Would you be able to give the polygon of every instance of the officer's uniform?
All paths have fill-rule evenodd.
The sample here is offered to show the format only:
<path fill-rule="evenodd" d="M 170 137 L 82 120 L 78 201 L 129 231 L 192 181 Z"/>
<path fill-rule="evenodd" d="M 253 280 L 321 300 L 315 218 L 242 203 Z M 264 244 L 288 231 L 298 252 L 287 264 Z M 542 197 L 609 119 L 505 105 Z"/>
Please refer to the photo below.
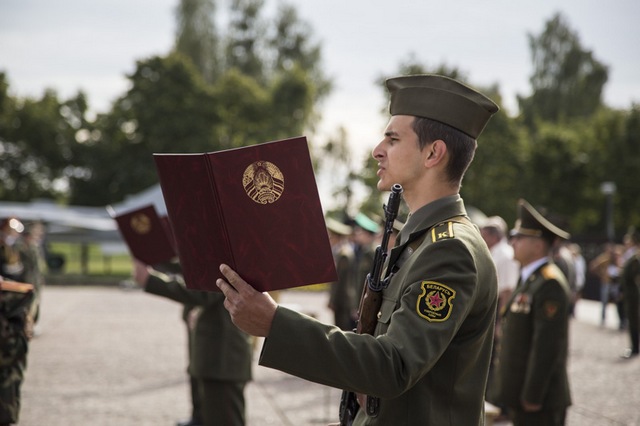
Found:
<path fill-rule="evenodd" d="M 235 327 L 223 305 L 224 297 L 221 293 L 194 291 L 187 289 L 180 278 L 172 279 L 160 273 L 152 273 L 147 280 L 145 291 L 172 299 L 183 304 L 197 306 L 191 310 L 191 316 L 198 310 L 191 332 L 191 342 L 193 346 L 190 351 L 189 374 L 198 380 L 201 392 L 201 412 L 205 426 L 212 425 L 238 426 L 244 424 L 245 414 L 244 386 L 251 378 L 252 347 L 249 336 Z"/>
<path fill-rule="evenodd" d="M 261 355 L 260 364 L 278 369 L 315 382 L 379 398 L 379 410 L 370 416 L 364 408 L 359 409 L 353 425 L 484 425 L 484 394 L 492 345 L 497 301 L 497 281 L 495 267 L 488 249 L 477 228 L 468 220 L 462 199 L 457 194 L 438 199 L 417 209 L 408 219 L 388 258 L 385 275 L 392 276 L 382 295 L 382 303 L 374 336 L 344 332 L 283 307 L 278 307 Z M 497 106 L 482 95 L 442 77 L 411 76 L 388 80 L 387 85 L 391 93 L 391 114 L 414 115 L 441 121 L 476 138 Z"/>
<path fill-rule="evenodd" d="M 514 291 L 502 314 L 502 335 L 497 368 L 497 402 L 507 407 L 515 425 L 564 425 L 566 409 L 572 402 L 567 371 L 568 334 L 571 293 L 567 280 L 559 268 L 548 258 L 541 261 L 539 265 L 524 282 L 520 282 Z M 554 226 L 525 201 L 519 200 L 519 218 L 511 234 L 546 238 L 551 244 L 557 238 L 569 239 L 569 234 Z M 539 412 L 524 412 L 522 401 L 543 406 Z"/>

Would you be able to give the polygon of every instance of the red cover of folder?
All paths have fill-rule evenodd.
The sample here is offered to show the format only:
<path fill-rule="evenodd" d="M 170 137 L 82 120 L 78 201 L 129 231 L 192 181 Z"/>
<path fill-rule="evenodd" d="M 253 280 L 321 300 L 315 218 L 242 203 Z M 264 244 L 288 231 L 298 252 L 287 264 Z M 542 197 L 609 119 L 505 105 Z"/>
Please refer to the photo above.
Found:
<path fill-rule="evenodd" d="M 337 277 L 306 138 L 298 137 L 240 148 L 208 153 L 190 154 L 154 154 L 161 187 L 177 246 L 181 265 L 187 287 L 191 289 L 219 291 L 214 281 L 220 276 L 219 265 L 226 262 L 259 291 L 268 291 L 335 281 Z"/>
<path fill-rule="evenodd" d="M 170 229 L 166 217 L 160 217 L 157 213 L 153 204 L 115 216 L 113 216 L 123 237 L 133 257 L 149 265 L 156 265 L 170 262 L 177 257 L 177 255 Z"/>

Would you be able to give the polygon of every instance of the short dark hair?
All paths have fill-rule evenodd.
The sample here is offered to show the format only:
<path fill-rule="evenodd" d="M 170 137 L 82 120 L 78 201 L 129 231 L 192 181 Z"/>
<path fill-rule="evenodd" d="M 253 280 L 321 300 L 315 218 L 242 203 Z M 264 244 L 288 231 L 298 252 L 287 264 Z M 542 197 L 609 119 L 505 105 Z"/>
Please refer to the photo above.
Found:
<path fill-rule="evenodd" d="M 464 175 L 474 157 L 477 146 L 477 141 L 470 136 L 450 126 L 440 122 L 423 117 L 415 117 L 412 126 L 414 131 L 418 137 L 419 147 L 421 151 L 428 145 L 437 140 L 443 140 L 450 155 L 450 159 L 447 165 L 446 170 L 448 177 L 448 181 L 453 184 L 460 185 Z"/>

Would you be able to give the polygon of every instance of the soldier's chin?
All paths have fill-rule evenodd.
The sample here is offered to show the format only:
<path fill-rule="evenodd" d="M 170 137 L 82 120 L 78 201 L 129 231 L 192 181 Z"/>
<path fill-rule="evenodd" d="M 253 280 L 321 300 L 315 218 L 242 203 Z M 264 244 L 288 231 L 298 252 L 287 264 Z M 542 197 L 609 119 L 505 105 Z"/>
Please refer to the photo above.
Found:
<path fill-rule="evenodd" d="M 383 179 L 380 179 L 377 184 L 377 189 L 380 191 L 391 191 L 391 187 L 392 185 L 388 183 L 383 181 Z"/>

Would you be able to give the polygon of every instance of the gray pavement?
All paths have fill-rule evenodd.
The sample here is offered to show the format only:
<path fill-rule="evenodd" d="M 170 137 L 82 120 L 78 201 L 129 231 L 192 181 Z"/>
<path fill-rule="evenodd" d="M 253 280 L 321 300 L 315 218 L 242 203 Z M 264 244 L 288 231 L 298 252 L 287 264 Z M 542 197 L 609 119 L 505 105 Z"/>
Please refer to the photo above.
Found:
<path fill-rule="evenodd" d="M 181 318 L 181 308 L 177 303 L 133 289 L 107 287 L 47 286 L 44 291 L 40 334 L 31 342 L 28 368 L 24 385 L 20 426 L 73 426 L 77 425 L 108 426 L 170 426 L 189 415 L 188 383 L 186 373 L 186 330 Z M 570 409 L 567 424 L 571 426 L 640 425 L 640 359 L 623 361 L 617 356 L 627 345 L 627 335 L 618 331 L 615 309 L 608 307 L 606 325 L 600 326 L 600 303 L 580 300 L 571 328 L 570 375 L 574 404 Z M 246 389 L 248 426 L 277 425 L 320 425 L 335 421 L 340 391 L 315 384 L 255 364 L 254 379 Z M 295 290 L 281 292 L 280 302 L 314 316 L 323 321 L 331 322 L 326 293 Z M 262 342 L 257 340 L 255 358 L 256 362 Z"/>

